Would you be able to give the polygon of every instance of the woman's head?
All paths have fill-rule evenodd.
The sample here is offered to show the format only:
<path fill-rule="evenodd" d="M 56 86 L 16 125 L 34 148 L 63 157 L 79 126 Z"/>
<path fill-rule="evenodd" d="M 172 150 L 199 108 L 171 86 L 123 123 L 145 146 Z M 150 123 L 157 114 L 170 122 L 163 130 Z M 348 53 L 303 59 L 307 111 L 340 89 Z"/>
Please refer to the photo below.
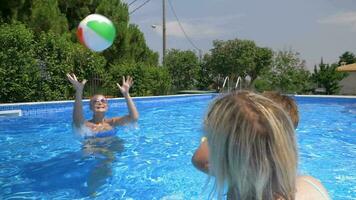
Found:
<path fill-rule="evenodd" d="M 295 183 L 297 163 L 297 150 L 293 125 L 288 115 L 276 104 L 270 100 L 260 95 L 245 91 L 237 93 L 231 93 L 218 99 L 213 102 L 207 114 L 205 121 L 205 128 L 208 139 L 210 154 L 210 164 L 211 173 L 216 177 L 215 182 L 215 189 L 220 198 L 225 186 L 237 192 L 239 199 L 263 199 L 270 200 L 280 197 L 287 199 L 294 199 Z"/>
<path fill-rule="evenodd" d="M 104 95 L 98 94 L 96 95 L 94 95 L 90 100 L 90 109 L 94 112 L 98 112 L 103 113 L 107 111 L 108 109 L 108 102 Z"/>

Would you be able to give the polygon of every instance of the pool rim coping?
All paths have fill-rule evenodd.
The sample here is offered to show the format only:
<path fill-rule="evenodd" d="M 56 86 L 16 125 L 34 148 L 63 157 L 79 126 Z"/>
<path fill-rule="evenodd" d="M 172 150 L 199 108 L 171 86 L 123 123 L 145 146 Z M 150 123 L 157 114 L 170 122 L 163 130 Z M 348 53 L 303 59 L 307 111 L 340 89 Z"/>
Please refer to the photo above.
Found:
<path fill-rule="evenodd" d="M 69 100 L 53 101 L 32 102 L 28 102 L 10 103 L 0 103 L 0 107 L 5 106 L 19 106 L 32 105 L 51 104 L 72 103 L 75 101 L 74 98 L 73 100 Z M 133 99 L 154 99 L 179 97 L 201 96 L 204 96 L 217 94 L 219 93 L 205 93 L 203 94 L 184 94 L 170 95 L 152 96 L 144 96 L 130 97 Z M 122 97 L 118 97 L 114 98 L 106 98 L 109 100 L 123 100 L 126 98 Z M 87 99 L 82 99 L 83 102 L 88 102 L 91 100 L 86 98 Z"/>
<path fill-rule="evenodd" d="M 0 103 L 0 107 L 11 106 L 19 106 L 34 105 L 51 104 L 72 103 L 75 101 L 74 99 L 72 100 L 52 101 L 34 102 L 30 102 L 10 103 L 3 103 L 5 104 Z M 170 95 L 150 96 L 142 96 L 132 97 L 132 99 L 158 99 L 163 98 L 184 97 L 202 96 L 213 95 L 218 95 L 221 93 L 206 93 L 202 94 L 184 94 Z M 295 97 L 319 98 L 335 98 L 352 99 L 356 99 L 356 94 L 355 96 L 349 95 L 301 95 L 287 94 L 287 95 Z M 110 100 L 121 100 L 126 99 L 123 97 L 118 97 L 114 98 L 107 98 Z M 90 99 L 84 99 L 81 101 L 85 102 L 89 102 Z"/>

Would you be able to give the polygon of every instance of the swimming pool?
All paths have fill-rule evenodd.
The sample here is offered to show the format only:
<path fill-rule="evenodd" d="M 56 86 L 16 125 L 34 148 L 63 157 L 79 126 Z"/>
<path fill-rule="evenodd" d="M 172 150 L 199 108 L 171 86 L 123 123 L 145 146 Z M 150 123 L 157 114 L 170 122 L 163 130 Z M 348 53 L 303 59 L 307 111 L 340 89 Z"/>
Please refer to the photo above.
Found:
<path fill-rule="evenodd" d="M 72 102 L 31 106 L 27 105 L 21 106 L 23 117 L 0 118 L 0 198 L 5 199 L 17 199 L 21 198 L 36 199 L 89 199 L 93 197 L 100 199 L 206 199 L 206 192 L 201 193 L 207 177 L 193 168 L 191 162 L 191 157 L 199 143 L 202 134 L 201 124 L 203 115 L 214 95 L 194 95 L 188 96 L 135 99 L 140 114 L 140 118 L 137 127 L 118 128 L 118 135 L 121 139 L 116 142 L 125 148 L 107 149 L 104 153 L 92 155 L 84 152 L 81 144 L 73 135 L 71 130 Z M 296 97 L 301 114 L 301 120 L 297 132 L 300 154 L 300 169 L 301 173 L 309 174 L 319 178 L 329 191 L 334 200 L 356 199 L 356 99 Z M 111 100 L 108 116 L 122 115 L 127 112 L 125 103 L 121 100 Z M 90 118 L 90 111 L 85 103 L 86 118 Z"/>

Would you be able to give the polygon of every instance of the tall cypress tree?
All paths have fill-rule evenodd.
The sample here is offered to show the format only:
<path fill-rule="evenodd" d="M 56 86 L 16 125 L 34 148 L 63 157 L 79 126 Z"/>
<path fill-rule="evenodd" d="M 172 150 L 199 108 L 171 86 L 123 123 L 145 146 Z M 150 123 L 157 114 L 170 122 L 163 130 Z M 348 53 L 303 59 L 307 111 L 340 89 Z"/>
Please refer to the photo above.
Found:
<path fill-rule="evenodd" d="M 0 16 L 3 22 L 12 22 L 16 21 L 27 22 L 30 15 L 31 11 L 32 0 L 11 0 L 13 1 L 5 0 L 0 0 Z"/>
<path fill-rule="evenodd" d="M 322 63 L 324 62 L 323 61 L 322 59 L 321 62 L 318 66 L 314 66 L 314 73 L 312 74 L 312 78 L 314 82 L 319 86 L 317 87 L 321 87 L 325 88 L 327 94 L 336 94 L 339 90 L 340 89 L 339 82 L 340 81 L 347 76 L 347 73 L 342 73 L 335 71 L 338 66 L 337 64 L 330 64 L 332 65 Z"/>
<path fill-rule="evenodd" d="M 69 31 L 68 30 L 67 20 L 64 15 L 60 12 L 58 5 L 58 1 L 56 0 L 34 0 L 32 4 L 32 13 L 30 19 L 30 26 L 37 34 L 43 31 L 44 32 L 48 32 L 50 31 L 56 34 L 60 35 Z"/>
<path fill-rule="evenodd" d="M 338 64 L 340 65 L 345 64 L 349 64 L 356 63 L 356 58 L 355 54 L 351 53 L 353 52 L 346 51 L 346 52 L 342 54 L 339 58 L 339 60 Z"/>
<path fill-rule="evenodd" d="M 126 62 L 143 62 L 152 65 L 158 65 L 158 54 L 154 52 L 147 47 L 146 42 L 142 33 L 137 26 L 129 23 L 129 17 L 128 8 L 127 4 L 117 0 L 102 0 L 96 9 L 96 13 L 102 14 L 112 20 L 117 30 L 117 35 L 114 43 L 112 47 L 111 47 L 103 53 L 106 58 L 108 62 L 108 67 L 110 64 Z"/>

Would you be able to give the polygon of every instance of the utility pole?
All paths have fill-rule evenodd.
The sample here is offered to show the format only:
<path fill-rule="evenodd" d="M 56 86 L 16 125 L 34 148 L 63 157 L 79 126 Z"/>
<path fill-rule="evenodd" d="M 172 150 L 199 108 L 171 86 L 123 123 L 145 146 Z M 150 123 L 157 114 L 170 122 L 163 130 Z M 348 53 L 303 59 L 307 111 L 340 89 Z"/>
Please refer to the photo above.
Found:
<path fill-rule="evenodd" d="M 165 62 L 166 50 L 166 26 L 165 11 L 165 1 L 167 0 L 162 0 L 163 12 L 162 28 L 163 41 L 162 60 L 162 65 L 165 66 Z"/>
<path fill-rule="evenodd" d="M 199 54 L 199 63 L 203 62 L 202 61 L 202 50 L 200 49 L 198 50 Z"/>

